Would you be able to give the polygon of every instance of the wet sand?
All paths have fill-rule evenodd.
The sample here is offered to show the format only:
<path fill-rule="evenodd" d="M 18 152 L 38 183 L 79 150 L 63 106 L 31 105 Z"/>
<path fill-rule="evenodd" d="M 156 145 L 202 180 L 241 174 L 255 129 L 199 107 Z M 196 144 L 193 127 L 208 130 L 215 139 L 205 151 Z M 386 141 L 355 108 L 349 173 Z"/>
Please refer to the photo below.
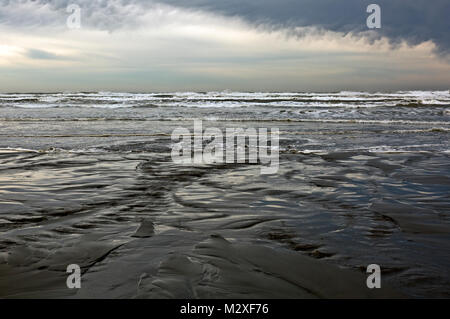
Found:
<path fill-rule="evenodd" d="M 446 209 L 449 184 L 436 172 L 447 168 L 447 156 L 437 162 L 435 175 L 428 175 L 424 184 L 418 184 L 408 172 L 415 165 L 433 170 L 430 161 L 437 161 L 435 154 L 387 154 L 331 153 L 322 155 L 312 154 L 283 154 L 279 175 L 260 175 L 258 165 L 234 165 L 179 167 L 160 154 L 95 155 L 3 152 L 1 156 L 4 163 L 21 155 L 21 166 L 13 169 L 17 172 L 1 183 L 2 194 L 9 199 L 1 203 L 10 211 L 4 218 L 0 243 L 0 295 L 7 298 L 31 297 L 134 298 L 223 298 L 227 297 L 276 298 L 344 298 L 388 297 L 395 296 L 446 296 L 448 277 L 449 220 Z M 384 285 L 396 288 L 372 291 L 366 288 L 365 268 L 372 263 L 382 264 Z M 77 263 L 82 269 L 83 289 L 74 292 L 65 288 L 66 266 Z M 23 166 L 24 159 L 41 163 L 28 169 Z M 381 168 L 373 163 L 390 163 Z"/>

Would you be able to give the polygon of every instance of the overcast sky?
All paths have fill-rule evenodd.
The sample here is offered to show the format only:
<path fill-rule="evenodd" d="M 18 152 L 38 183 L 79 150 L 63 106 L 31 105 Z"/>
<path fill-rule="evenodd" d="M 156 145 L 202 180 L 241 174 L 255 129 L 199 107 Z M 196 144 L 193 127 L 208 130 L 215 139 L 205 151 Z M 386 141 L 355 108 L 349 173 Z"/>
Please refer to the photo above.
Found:
<path fill-rule="evenodd" d="M 260 91 L 307 91 L 436 89 L 447 90 L 450 86 L 450 0 L 374 0 L 370 1 L 360 0 L 166 0 L 157 1 L 129 0 L 101 1 L 97 0 L 0 0 L 0 92 L 65 91 L 204 91 L 219 90 Z M 375 2 L 381 6 L 381 29 L 368 30 L 366 6 Z M 67 26 L 68 4 L 77 4 L 81 9 L 81 29 L 72 29 Z"/>

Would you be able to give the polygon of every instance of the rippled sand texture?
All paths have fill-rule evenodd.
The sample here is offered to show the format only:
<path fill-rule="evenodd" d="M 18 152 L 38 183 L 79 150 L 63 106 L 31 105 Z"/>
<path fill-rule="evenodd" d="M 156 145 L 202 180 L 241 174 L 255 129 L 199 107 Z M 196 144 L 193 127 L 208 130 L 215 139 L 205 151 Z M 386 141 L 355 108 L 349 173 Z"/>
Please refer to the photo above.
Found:
<path fill-rule="evenodd" d="M 4 102 L 0 108 L 0 282 L 0 297 L 85 298 L 309 298 L 450 297 L 450 174 L 448 92 L 397 93 L 403 100 L 392 106 L 385 102 L 369 107 L 354 107 L 351 98 L 376 99 L 377 95 L 347 92 L 340 97 L 342 106 L 334 104 L 335 94 L 323 99 L 329 106 L 290 105 L 295 96 L 276 96 L 280 101 L 241 103 L 230 109 L 225 99 L 236 93 L 216 94 L 213 107 L 202 100 L 195 102 L 180 98 L 176 106 L 135 107 L 133 103 L 119 109 L 64 104 L 60 100 L 57 108 L 40 106 L 30 109 Z M 260 166 L 243 164 L 182 166 L 174 164 L 170 157 L 170 134 L 175 127 L 193 128 L 192 118 L 204 119 L 204 127 L 280 127 L 280 169 L 276 175 L 260 175 Z M 380 264 L 382 273 L 382 290 L 367 290 L 365 269 L 370 264 Z M 82 269 L 82 289 L 73 291 L 66 287 L 66 266 L 77 263 Z M 414 98 L 423 100 L 415 105 L 396 105 Z M 118 100 L 113 94 L 101 93 L 102 99 Z"/>

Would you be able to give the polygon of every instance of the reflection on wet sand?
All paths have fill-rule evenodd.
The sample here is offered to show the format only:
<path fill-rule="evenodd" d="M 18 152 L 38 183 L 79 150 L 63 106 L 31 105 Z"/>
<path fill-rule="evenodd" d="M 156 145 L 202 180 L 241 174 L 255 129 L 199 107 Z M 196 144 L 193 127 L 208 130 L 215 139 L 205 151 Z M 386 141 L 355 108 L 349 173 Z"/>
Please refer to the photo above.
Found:
<path fill-rule="evenodd" d="M 386 153 L 350 152 L 307 154 L 283 152 L 278 175 L 260 175 L 256 165 L 217 165 L 186 167 L 172 163 L 167 153 L 32 153 L 11 151 L 0 154 L 2 165 L 0 182 L 2 216 L 0 220 L 0 296 L 5 297 L 101 297 L 124 298 L 162 297 L 199 298 L 233 297 L 278 298 L 429 296 L 448 296 L 449 240 L 450 218 L 446 209 L 449 204 L 449 183 L 445 177 L 449 163 L 447 154 L 417 153 Z M 371 291 L 365 285 L 365 268 L 373 262 L 382 266 L 384 283 L 394 288 Z M 83 290 L 73 291 L 65 288 L 65 268 L 70 264 L 81 265 Z"/>

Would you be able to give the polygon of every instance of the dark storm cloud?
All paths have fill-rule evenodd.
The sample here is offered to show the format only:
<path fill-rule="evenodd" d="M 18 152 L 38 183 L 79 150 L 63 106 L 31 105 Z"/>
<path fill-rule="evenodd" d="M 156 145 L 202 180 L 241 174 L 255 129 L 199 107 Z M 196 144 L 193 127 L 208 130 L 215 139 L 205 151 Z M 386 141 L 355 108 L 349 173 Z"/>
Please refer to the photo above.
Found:
<path fill-rule="evenodd" d="M 359 33 L 367 31 L 366 20 L 369 15 L 366 11 L 367 6 L 372 3 L 380 5 L 382 10 L 382 28 L 375 31 L 379 34 L 388 37 L 394 44 L 405 39 L 410 44 L 418 44 L 425 41 L 431 40 L 437 45 L 440 52 L 446 54 L 450 53 L 450 0 L 444 0 L 349 0 L 219 0 L 161 0 L 162 2 L 173 5 L 210 11 L 230 16 L 235 16 L 243 18 L 249 22 L 274 28 L 284 27 L 313 26 L 334 31 Z"/>

